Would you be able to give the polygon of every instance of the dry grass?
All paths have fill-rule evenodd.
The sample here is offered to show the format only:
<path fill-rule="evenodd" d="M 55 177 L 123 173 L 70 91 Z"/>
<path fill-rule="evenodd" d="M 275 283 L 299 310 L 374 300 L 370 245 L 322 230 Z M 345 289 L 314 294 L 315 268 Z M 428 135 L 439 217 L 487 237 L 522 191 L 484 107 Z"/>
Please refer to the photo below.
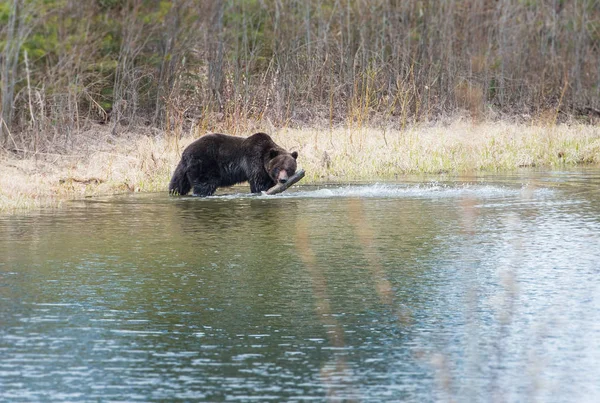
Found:
<path fill-rule="evenodd" d="M 299 163 L 307 172 L 304 182 L 393 179 L 408 173 L 456 173 L 481 170 L 490 171 L 510 170 L 522 167 L 556 167 L 600 163 L 600 127 L 587 125 L 529 125 L 498 122 L 475 124 L 457 120 L 449 124 L 414 127 L 403 131 L 368 128 L 302 129 L 283 129 L 272 134 L 276 142 L 288 149 L 300 151 Z M 77 153 L 68 155 L 40 154 L 21 160 L 6 154 L 0 155 L 0 212 L 58 206 L 65 200 L 103 194 L 162 191 L 166 193 L 168 181 L 184 147 L 194 139 L 190 136 L 176 142 L 172 136 L 157 132 L 149 134 L 131 133 L 113 137 L 108 130 L 100 126 L 75 137 L 78 144 L 72 144 Z"/>
<path fill-rule="evenodd" d="M 40 154 L 24 159 L 17 159 L 6 155 L 0 156 L 0 212 L 8 212 L 23 209 L 58 206 L 65 200 L 74 199 L 95 195 L 145 191 L 157 191 L 165 189 L 173 167 L 179 157 L 177 147 L 168 143 L 162 134 L 150 136 L 135 134 L 123 135 L 116 138 L 110 135 L 110 131 L 101 127 L 77 136 L 79 144 L 72 146 L 79 152 L 66 155 Z"/>
<path fill-rule="evenodd" d="M 337 129 L 332 131 L 302 130 L 285 130 L 277 134 L 279 141 L 285 146 L 300 149 L 301 163 L 306 170 L 309 180 L 391 179 L 406 173 L 457 173 L 469 171 L 498 171 L 511 170 L 521 167 L 553 167 L 600 163 L 600 127 L 581 125 L 544 127 L 540 125 L 526 125 L 497 122 L 492 123 L 472 124 L 458 120 L 450 124 L 414 128 L 404 131 L 386 131 L 379 129 L 359 129 L 355 130 Z"/>

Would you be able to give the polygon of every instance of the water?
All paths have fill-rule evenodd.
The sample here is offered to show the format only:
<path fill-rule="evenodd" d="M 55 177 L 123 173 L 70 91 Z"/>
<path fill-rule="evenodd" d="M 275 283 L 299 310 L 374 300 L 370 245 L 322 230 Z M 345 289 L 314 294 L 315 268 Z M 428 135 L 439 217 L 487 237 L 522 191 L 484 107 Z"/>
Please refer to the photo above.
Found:
<path fill-rule="evenodd" d="M 165 193 L 98 198 L 70 203 L 65 208 L 0 218 L 0 402 L 63 401 L 444 401 L 496 401 L 596 402 L 600 397 L 600 170 L 556 172 L 532 172 L 439 180 L 418 178 L 397 183 L 303 186 L 277 196 L 251 197 L 227 190 L 214 198 L 170 198 Z"/>

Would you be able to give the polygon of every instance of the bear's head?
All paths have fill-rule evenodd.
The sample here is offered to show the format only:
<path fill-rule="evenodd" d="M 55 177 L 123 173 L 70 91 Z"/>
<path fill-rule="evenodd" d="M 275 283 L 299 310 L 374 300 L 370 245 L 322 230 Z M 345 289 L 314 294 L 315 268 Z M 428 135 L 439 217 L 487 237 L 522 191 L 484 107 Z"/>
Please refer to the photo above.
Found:
<path fill-rule="evenodd" d="M 295 151 L 291 153 L 284 150 L 278 149 L 271 149 L 269 152 L 269 157 L 265 164 L 265 168 L 272 180 L 276 183 L 285 183 L 295 172 L 297 167 L 296 160 L 299 154 Z"/>

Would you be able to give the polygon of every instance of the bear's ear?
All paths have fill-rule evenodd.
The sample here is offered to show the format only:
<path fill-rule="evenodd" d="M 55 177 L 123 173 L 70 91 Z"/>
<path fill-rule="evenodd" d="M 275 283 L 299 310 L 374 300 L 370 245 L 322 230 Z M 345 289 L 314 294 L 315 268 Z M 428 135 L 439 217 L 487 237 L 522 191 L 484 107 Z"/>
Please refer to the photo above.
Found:
<path fill-rule="evenodd" d="M 275 149 L 271 149 L 269 152 L 269 159 L 273 159 L 279 155 L 279 151 Z"/>
<path fill-rule="evenodd" d="M 295 151 L 291 153 L 292 157 L 296 160 L 298 156 L 298 152 Z"/>

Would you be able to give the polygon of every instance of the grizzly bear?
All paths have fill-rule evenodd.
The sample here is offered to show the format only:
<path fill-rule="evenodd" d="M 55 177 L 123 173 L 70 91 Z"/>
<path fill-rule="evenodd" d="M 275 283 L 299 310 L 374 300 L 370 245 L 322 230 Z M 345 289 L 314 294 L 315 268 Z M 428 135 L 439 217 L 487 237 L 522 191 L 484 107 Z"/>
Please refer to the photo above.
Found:
<path fill-rule="evenodd" d="M 298 152 L 290 153 L 275 143 L 267 133 L 257 133 L 245 138 L 238 137 L 222 134 L 209 134 L 202 137 L 192 143 L 183 151 L 181 160 L 176 168 L 169 185 L 169 193 L 183 195 L 192 190 L 194 195 L 205 197 L 213 194 L 218 187 L 224 187 L 248 181 L 252 193 L 259 193 L 273 187 L 277 182 L 284 183 L 296 172 Z"/>

